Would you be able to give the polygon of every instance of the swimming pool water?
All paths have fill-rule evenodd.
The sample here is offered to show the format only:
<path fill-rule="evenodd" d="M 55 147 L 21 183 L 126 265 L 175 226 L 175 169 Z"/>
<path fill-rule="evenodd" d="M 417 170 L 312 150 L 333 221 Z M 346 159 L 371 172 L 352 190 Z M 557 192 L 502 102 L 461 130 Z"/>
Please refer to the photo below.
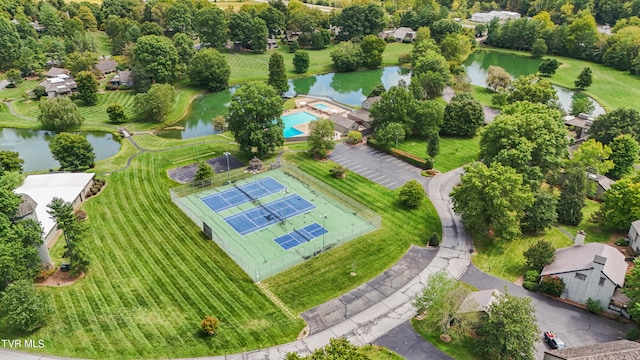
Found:
<path fill-rule="evenodd" d="M 328 110 L 331 108 L 328 106 L 324 104 L 320 103 L 318 104 L 313 104 L 313 106 L 319 109 L 324 110 Z"/>
<path fill-rule="evenodd" d="M 283 132 L 285 138 L 288 138 L 296 136 L 303 134 L 303 132 L 295 128 L 291 127 L 287 128 L 285 128 Z"/>
<path fill-rule="evenodd" d="M 281 118 L 284 124 L 284 137 L 286 138 L 296 136 L 302 134 L 302 132 L 292 127 L 293 126 L 310 122 L 311 121 L 317 120 L 317 117 L 307 112 L 302 111 L 293 114 L 282 116 Z"/>

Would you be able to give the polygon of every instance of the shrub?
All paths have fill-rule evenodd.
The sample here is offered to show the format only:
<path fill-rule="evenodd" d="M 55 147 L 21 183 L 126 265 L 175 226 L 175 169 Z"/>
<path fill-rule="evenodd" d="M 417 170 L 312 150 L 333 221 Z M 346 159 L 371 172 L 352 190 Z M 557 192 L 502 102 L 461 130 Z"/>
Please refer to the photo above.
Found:
<path fill-rule="evenodd" d="M 629 341 L 630 340 L 634 341 L 640 339 L 640 329 L 636 328 L 633 328 L 627 332 L 626 337 Z"/>
<path fill-rule="evenodd" d="M 542 280 L 538 287 L 538 291 L 542 293 L 557 297 L 561 295 L 565 285 L 562 279 L 558 277 L 554 277 L 544 276 Z"/>
<path fill-rule="evenodd" d="M 424 163 L 424 169 L 429 170 L 433 169 L 433 160 L 429 159 L 427 159 Z"/>
<path fill-rule="evenodd" d="M 525 282 L 538 282 L 540 275 L 540 273 L 536 270 L 529 270 L 525 272 L 524 279 Z"/>
<path fill-rule="evenodd" d="M 595 314 L 601 314 L 603 311 L 602 306 L 600 300 L 595 300 L 591 298 L 588 298 L 586 302 L 586 306 L 588 311 Z"/>
<path fill-rule="evenodd" d="M 429 246 L 439 246 L 440 242 L 440 238 L 438 234 L 435 232 L 433 232 L 429 239 L 429 243 L 428 241 Z"/>
<path fill-rule="evenodd" d="M 530 291 L 537 292 L 538 290 L 538 282 L 526 281 L 523 283 L 523 287 L 528 290 Z"/>
<path fill-rule="evenodd" d="M 400 64 L 404 64 L 412 62 L 411 61 L 411 55 L 409 54 L 401 54 L 398 59 L 398 63 Z"/>
<path fill-rule="evenodd" d="M 200 326 L 202 331 L 209 336 L 211 336 L 217 334 L 219 327 L 219 322 L 217 318 L 213 316 L 206 316 L 201 322 Z"/>
<path fill-rule="evenodd" d="M 347 143 L 352 144 L 357 144 L 361 142 L 362 140 L 362 133 L 358 131 L 349 131 L 347 137 Z"/>
<path fill-rule="evenodd" d="M 334 168 L 329 170 L 334 176 L 338 178 L 342 178 L 346 177 L 346 173 L 347 169 L 344 167 L 340 165 L 335 165 Z"/>
<path fill-rule="evenodd" d="M 415 208 L 419 206 L 426 196 L 425 191 L 422 185 L 416 180 L 410 180 L 403 185 L 400 190 L 398 197 L 401 202 L 408 207 Z"/>
<path fill-rule="evenodd" d="M 289 45 L 289 51 L 290 53 L 294 53 L 301 48 L 297 40 L 293 40 Z"/>
<path fill-rule="evenodd" d="M 546 241 L 541 239 L 534 244 L 528 249 L 523 253 L 526 260 L 525 266 L 530 269 L 536 270 L 540 273 L 544 268 L 544 267 L 553 262 L 555 255 L 555 249 L 552 244 Z"/>

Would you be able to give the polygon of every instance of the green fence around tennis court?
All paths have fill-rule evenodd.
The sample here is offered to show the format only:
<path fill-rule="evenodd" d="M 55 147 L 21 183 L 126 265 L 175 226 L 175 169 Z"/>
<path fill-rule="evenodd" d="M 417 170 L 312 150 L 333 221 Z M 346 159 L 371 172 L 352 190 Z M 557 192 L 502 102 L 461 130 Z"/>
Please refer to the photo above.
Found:
<path fill-rule="evenodd" d="M 223 185 L 227 181 L 205 181 L 201 187 L 193 186 L 181 186 L 171 190 L 171 199 L 181 210 L 199 226 L 207 237 L 215 241 L 254 281 L 259 281 L 283 271 L 325 251 L 371 232 L 381 227 L 381 217 L 370 209 L 344 194 L 316 179 L 294 165 L 283 162 L 281 168 L 264 172 L 258 175 L 239 176 L 234 179 L 237 184 L 246 183 L 269 176 L 286 186 L 289 190 L 312 202 L 316 209 L 289 219 L 283 224 L 276 224 L 243 236 L 239 234 L 224 221 L 224 217 L 248 210 L 256 205 L 250 202 L 216 213 L 200 200 L 201 197 L 228 189 L 234 185 Z M 284 250 L 273 241 L 277 237 L 314 222 L 325 227 L 329 232 L 289 250 Z M 282 194 L 271 194 L 264 201 L 278 200 Z"/>

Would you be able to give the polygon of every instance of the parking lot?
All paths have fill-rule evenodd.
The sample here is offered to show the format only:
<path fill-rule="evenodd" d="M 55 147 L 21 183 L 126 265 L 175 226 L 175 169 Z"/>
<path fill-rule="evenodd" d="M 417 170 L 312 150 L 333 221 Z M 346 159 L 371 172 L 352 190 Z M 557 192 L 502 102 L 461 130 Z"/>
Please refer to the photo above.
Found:
<path fill-rule="evenodd" d="M 401 186 L 407 181 L 415 179 L 424 184 L 428 179 L 420 175 L 421 169 L 400 160 L 383 152 L 367 146 L 355 146 L 355 147 L 340 143 L 329 157 L 333 161 L 360 175 L 389 189 L 395 189 Z"/>

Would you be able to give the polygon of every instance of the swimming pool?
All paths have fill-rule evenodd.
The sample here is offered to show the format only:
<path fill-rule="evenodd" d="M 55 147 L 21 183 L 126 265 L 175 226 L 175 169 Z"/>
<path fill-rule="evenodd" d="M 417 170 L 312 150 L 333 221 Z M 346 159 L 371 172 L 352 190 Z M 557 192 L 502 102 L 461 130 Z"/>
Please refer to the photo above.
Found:
<path fill-rule="evenodd" d="M 324 104 L 320 103 L 318 104 L 313 104 L 312 106 L 319 109 L 323 110 L 327 110 L 331 109 L 330 107 Z"/>
<path fill-rule="evenodd" d="M 281 118 L 284 124 L 284 137 L 286 138 L 296 136 L 302 134 L 302 132 L 292 127 L 293 126 L 310 122 L 319 119 L 315 116 L 307 112 L 303 111 L 283 116 Z"/>

